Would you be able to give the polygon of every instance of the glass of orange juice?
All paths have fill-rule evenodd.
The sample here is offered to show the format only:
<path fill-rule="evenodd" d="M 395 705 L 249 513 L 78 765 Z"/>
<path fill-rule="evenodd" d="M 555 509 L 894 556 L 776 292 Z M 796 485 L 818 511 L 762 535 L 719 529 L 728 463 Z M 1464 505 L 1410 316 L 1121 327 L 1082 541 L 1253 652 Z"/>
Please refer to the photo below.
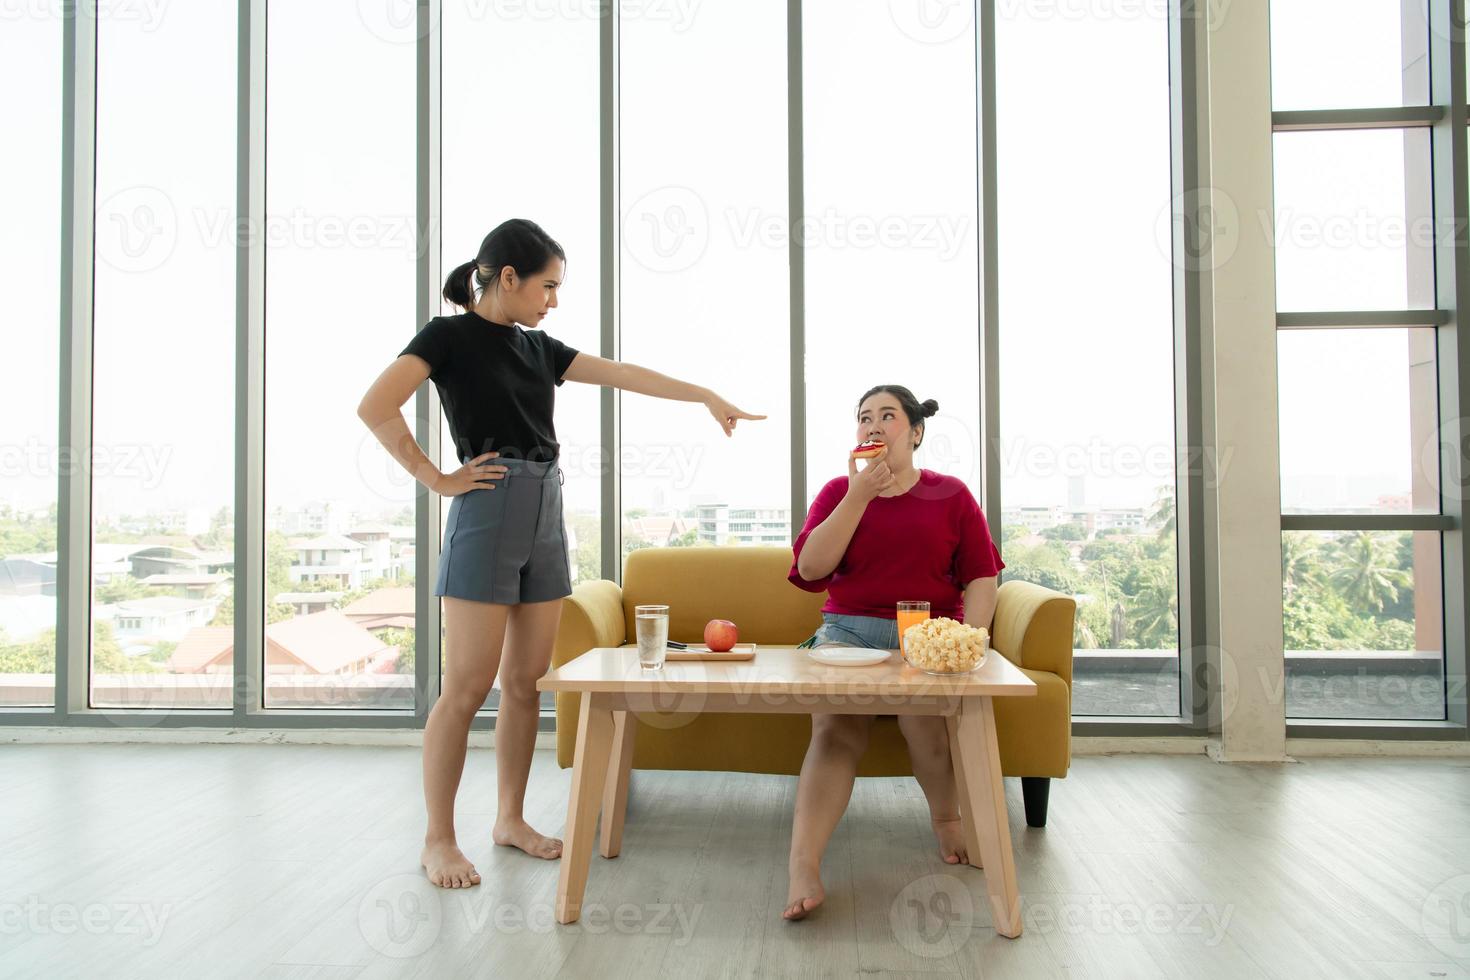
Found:
<path fill-rule="evenodd" d="M 930 619 L 930 601 L 899 601 L 897 605 L 897 628 L 899 636 L 901 655 L 905 655 L 903 638 L 905 630 L 911 625 Z"/>

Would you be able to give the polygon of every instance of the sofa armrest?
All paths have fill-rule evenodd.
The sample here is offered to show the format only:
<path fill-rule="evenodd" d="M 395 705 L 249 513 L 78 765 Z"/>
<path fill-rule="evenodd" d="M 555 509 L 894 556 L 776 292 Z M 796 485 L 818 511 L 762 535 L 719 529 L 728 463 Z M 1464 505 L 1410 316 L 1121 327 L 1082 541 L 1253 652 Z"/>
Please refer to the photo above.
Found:
<path fill-rule="evenodd" d="M 620 647 L 626 642 L 626 622 L 623 608 L 621 587 L 610 580 L 593 580 L 577 584 L 572 594 L 564 601 L 552 662 L 552 667 L 559 667 L 594 647 Z"/>
<path fill-rule="evenodd" d="M 1073 643 L 1076 603 L 1073 598 L 1051 589 L 1021 581 L 1009 581 L 1000 586 L 991 632 L 993 647 L 1014 664 L 1025 669 L 1049 671 L 1061 677 L 1070 688 L 1072 681 Z"/>

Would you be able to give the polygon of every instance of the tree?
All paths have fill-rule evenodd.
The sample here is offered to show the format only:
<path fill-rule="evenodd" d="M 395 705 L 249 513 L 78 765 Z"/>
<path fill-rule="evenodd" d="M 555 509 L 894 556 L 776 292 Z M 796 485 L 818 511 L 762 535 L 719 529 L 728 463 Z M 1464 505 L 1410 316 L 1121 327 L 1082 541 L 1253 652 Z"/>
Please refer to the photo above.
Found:
<path fill-rule="evenodd" d="M 49 552 L 57 549 L 55 505 L 50 508 L 51 515 L 48 519 L 36 520 L 19 517 L 9 510 L 0 515 L 0 556 Z"/>
<path fill-rule="evenodd" d="M 1029 536 L 1031 532 L 1025 525 L 1017 523 L 1018 524 L 1007 524 L 1003 526 L 1001 543 L 1002 547 L 1006 546 L 1018 540 Z"/>
<path fill-rule="evenodd" d="M 1074 637 L 1074 648 L 1079 649 L 1097 649 L 1102 646 L 1101 639 L 1109 633 L 1109 613 L 1107 603 L 1094 597 L 1093 601 L 1080 603 L 1077 609 Z"/>
<path fill-rule="evenodd" d="M 12 642 L 0 628 L 0 673 L 47 674 L 54 673 L 55 653 L 55 630 L 49 630 L 32 640 L 24 642 Z"/>
<path fill-rule="evenodd" d="M 92 652 L 92 669 L 95 674 L 130 674 L 163 672 L 161 667 L 142 656 L 130 658 L 123 653 L 110 622 L 96 622 L 93 629 Z"/>
<path fill-rule="evenodd" d="M 1172 647 L 1178 642 L 1178 597 L 1175 570 L 1172 565 L 1153 559 L 1144 566 L 1139 575 L 1141 588 L 1133 597 L 1129 618 L 1130 643 L 1135 649 L 1156 649 Z"/>
<path fill-rule="evenodd" d="M 1173 536 L 1177 527 L 1174 487 L 1167 485 L 1163 485 L 1158 488 L 1153 509 L 1149 518 L 1150 523 L 1159 524 L 1159 529 L 1156 536 L 1161 540 Z"/>
<path fill-rule="evenodd" d="M 1283 535 L 1281 565 L 1284 595 L 1285 601 L 1290 602 L 1297 590 L 1309 584 L 1319 584 L 1321 569 L 1321 558 L 1316 537 L 1308 532 L 1288 532 Z"/>
<path fill-rule="evenodd" d="M 382 629 L 377 635 L 383 642 L 398 649 L 394 672 L 401 674 L 413 674 L 415 670 L 416 631 L 413 627 L 399 628 Z"/>
<path fill-rule="evenodd" d="M 141 580 L 131 575 L 122 575 L 96 587 L 94 591 L 95 601 L 100 604 L 111 604 L 136 599 L 169 594 L 166 590 L 144 585 Z"/>
<path fill-rule="evenodd" d="M 1078 577 L 1070 562 L 1070 554 L 1065 544 L 1048 542 L 1041 545 L 1029 547 L 1018 543 L 1012 545 L 1005 554 L 1007 566 L 1005 574 L 1008 578 L 1015 578 L 1044 586 L 1071 595 L 1077 592 Z"/>
<path fill-rule="evenodd" d="M 1358 531 L 1338 544 L 1334 550 L 1335 568 L 1331 575 L 1331 582 L 1349 603 L 1358 609 L 1382 612 L 1386 603 L 1398 601 L 1400 588 L 1407 586 L 1411 580 L 1409 574 L 1397 566 L 1392 553 L 1392 543 L 1381 539 L 1371 531 Z"/>

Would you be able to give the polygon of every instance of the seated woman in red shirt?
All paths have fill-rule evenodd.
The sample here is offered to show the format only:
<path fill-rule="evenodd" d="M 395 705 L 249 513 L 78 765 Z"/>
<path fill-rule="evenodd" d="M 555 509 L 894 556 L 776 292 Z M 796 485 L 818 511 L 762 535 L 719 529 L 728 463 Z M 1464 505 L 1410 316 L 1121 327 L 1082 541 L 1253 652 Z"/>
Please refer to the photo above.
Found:
<path fill-rule="evenodd" d="M 939 410 L 934 399 L 921 404 L 905 386 L 885 385 L 871 389 L 858 404 L 857 442 L 880 442 L 887 450 L 861 470 L 850 456 L 848 475 L 830 480 L 817 495 L 794 547 L 795 560 L 787 577 L 801 589 L 828 592 L 821 628 L 803 646 L 837 645 L 897 649 L 896 603 L 905 600 L 929 600 L 933 617 L 946 617 L 989 629 L 996 605 L 998 574 L 1004 566 L 977 501 L 963 480 L 913 466 L 913 456 L 924 436 L 924 420 Z M 819 874 L 822 854 L 849 801 L 859 761 L 866 749 L 873 716 L 815 713 L 810 742 L 799 779 L 789 862 L 790 888 L 783 918 L 800 919 L 819 906 L 825 897 Z M 954 865 L 967 860 L 944 718 L 906 715 L 897 718 L 908 745 L 914 773 L 927 799 L 943 860 Z"/>

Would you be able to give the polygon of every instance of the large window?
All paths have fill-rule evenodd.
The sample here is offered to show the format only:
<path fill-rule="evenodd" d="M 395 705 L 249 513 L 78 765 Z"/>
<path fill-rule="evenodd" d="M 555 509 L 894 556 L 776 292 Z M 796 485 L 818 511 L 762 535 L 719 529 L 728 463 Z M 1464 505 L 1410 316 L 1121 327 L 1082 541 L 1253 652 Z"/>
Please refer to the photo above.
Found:
<path fill-rule="evenodd" d="M 919 400 L 936 399 L 941 411 L 929 419 L 915 465 L 961 478 L 983 504 L 979 467 L 980 445 L 978 238 L 974 23 L 967 13 L 952 10 L 944 29 L 929 31 L 897 14 L 902 5 L 871 2 L 839 5 L 807 4 L 804 9 L 805 185 L 806 304 L 807 478 L 808 504 L 829 480 L 847 474 L 847 454 L 855 439 L 859 399 L 871 386 L 893 383 L 908 386 Z M 914 98 L 914 92 L 946 92 L 945 98 Z"/>
<path fill-rule="evenodd" d="M 689 7 L 687 20 L 661 14 L 666 9 L 656 4 L 624 17 L 621 26 L 621 334 L 623 359 L 712 389 L 747 411 L 771 416 L 766 422 L 742 422 L 729 440 L 702 404 L 660 401 L 636 394 L 622 394 L 621 486 L 623 551 L 654 545 L 754 543 L 748 534 L 727 531 L 729 509 L 759 509 L 767 535 L 789 534 L 789 393 L 786 106 L 786 4 L 777 0 Z"/>
<path fill-rule="evenodd" d="M 1430 143 L 1429 129 L 1399 130 L 1281 132 L 1274 137 L 1275 225 L 1278 309 L 1285 311 L 1328 311 L 1426 308 L 1433 307 L 1432 266 L 1421 258 L 1432 247 L 1434 238 L 1427 166 Z"/>
<path fill-rule="evenodd" d="M 451 0 L 444 6 L 443 214 L 443 269 L 451 269 L 474 257 L 486 233 L 506 219 L 523 216 L 540 224 L 567 252 L 566 273 L 557 308 L 540 327 L 589 356 L 600 354 L 601 249 L 599 239 L 598 20 L 590 15 L 563 20 L 469 0 Z M 601 443 L 598 388 L 569 382 L 556 389 L 555 421 L 565 482 L 563 490 L 573 581 L 601 578 L 600 476 L 609 465 Z M 495 94 L 517 88 L 520 80 L 535 77 L 534 94 L 502 104 Z M 534 132 L 528 152 L 507 152 L 507 135 Z M 459 465 L 445 426 L 441 467 L 450 471 Z"/>
<path fill-rule="evenodd" d="M 197 4 L 171 8 L 165 18 L 103 17 L 98 21 L 94 416 L 91 701 L 96 706 L 227 707 L 231 704 L 233 556 L 235 295 L 236 12 L 228 5 Z"/>
<path fill-rule="evenodd" d="M 6 290 L 0 298 L 8 358 L 26 370 L 8 370 L 0 394 L 0 706 L 49 705 L 54 697 L 55 629 L 58 566 L 56 500 L 60 459 L 57 449 L 59 288 L 62 58 L 62 21 L 58 16 L 9 19 L 0 33 L 0 84 L 6 92 L 26 94 L 0 102 L 0 126 L 14 150 L 6 155 L 5 180 L 0 185 L 0 267 L 5 269 Z"/>
<path fill-rule="evenodd" d="M 705 387 L 766 418 L 726 438 L 703 406 L 617 392 L 619 431 L 604 445 L 601 391 L 571 382 L 555 392 L 572 582 L 598 578 L 641 547 L 789 545 L 811 499 L 845 468 L 859 397 L 876 384 L 900 384 L 939 402 L 916 463 L 963 479 L 989 512 L 1011 579 L 1038 583 L 1077 597 L 1073 710 L 1080 717 L 1194 717 L 1184 698 L 1177 525 L 1178 443 L 1176 350 L 1191 350 L 1172 250 L 1175 178 L 1195 132 L 1172 133 L 1170 44 L 1169 3 L 805 3 L 800 14 L 801 91 L 791 92 L 790 5 L 783 0 L 711 4 L 276 3 L 269 3 L 263 48 L 240 66 L 239 7 L 171 7 L 165 18 L 98 9 L 95 243 L 94 295 L 92 363 L 92 456 L 83 462 L 93 501 L 86 671 L 70 673 L 96 707 L 225 708 L 258 698 L 273 709 L 376 709 L 362 724 L 414 725 L 417 607 L 434 582 L 417 580 L 417 488 L 351 410 L 438 304 L 418 278 L 428 247 L 453 270 L 506 218 L 533 218 L 568 251 L 559 307 L 541 328 L 591 356 L 601 353 L 604 310 L 615 312 L 618 357 Z M 1276 257 L 1287 715 L 1295 719 L 1443 719 L 1447 569 L 1439 458 L 1453 427 L 1441 409 L 1458 398 L 1448 303 L 1442 116 L 1448 93 L 1430 92 L 1431 34 L 1423 0 L 1271 0 L 1274 215 Z M 0 706 L 68 707 L 54 692 L 56 594 L 68 556 L 57 553 L 59 347 L 55 333 L 24 327 L 61 321 L 63 15 L 9 17 L 0 40 L 0 75 L 28 98 L 6 102 L 0 117 L 25 152 L 9 162 L 0 257 L 16 278 L 3 303 L 15 363 L 0 400 Z M 239 271 L 264 253 L 264 347 L 249 350 L 264 390 L 237 393 Z M 264 691 L 234 677 L 235 597 L 262 590 Z M 250 514 L 235 514 L 240 410 L 263 411 L 263 500 Z M 241 164 L 265 161 L 261 227 L 240 226 Z M 236 525 L 265 544 L 260 580 L 236 583 Z M 441 427 L 440 468 L 460 466 L 441 414 L 419 420 L 417 398 L 405 414 L 415 433 Z M 803 386 L 805 431 L 792 434 L 792 380 Z M 604 481 L 618 480 L 620 512 L 602 511 Z M 616 247 L 617 282 L 603 281 L 604 248 Z M 437 146 L 422 146 L 424 107 L 434 116 Z M 241 98 L 241 84 L 264 85 L 265 107 Z M 806 363 L 791 362 L 793 328 L 800 328 Z M 1212 472 L 1228 472 L 1231 447 L 1220 447 Z"/>
<path fill-rule="evenodd" d="M 1442 554 L 1440 483 L 1439 380 L 1434 326 L 1382 327 L 1356 314 L 1435 309 L 1435 252 L 1452 244 L 1433 217 L 1431 129 L 1384 126 L 1363 130 L 1308 126 L 1288 117 L 1297 131 L 1276 133 L 1274 143 L 1277 300 L 1284 328 L 1278 338 L 1283 526 L 1282 551 L 1286 714 L 1293 719 L 1444 719 L 1445 710 Z M 1353 0 L 1324 18 L 1319 4 L 1296 0 L 1274 0 L 1272 7 L 1272 87 L 1275 110 L 1347 109 L 1370 121 L 1379 106 L 1425 106 L 1430 100 L 1429 29 L 1419 0 Z"/>
<path fill-rule="evenodd" d="M 364 428 L 353 411 L 365 390 L 413 334 L 415 311 L 414 47 L 358 15 L 351 0 L 329 3 L 272 3 L 269 8 L 266 242 L 266 706 L 413 707 L 414 658 L 414 481 Z M 323 51 L 332 51 L 332 61 L 351 70 L 324 70 Z"/>
<path fill-rule="evenodd" d="M 600 354 L 601 260 L 599 236 L 598 19 L 590 14 L 568 19 L 534 16 L 532 10 L 453 0 L 444 6 L 443 217 L 442 266 L 446 271 L 474 258 L 485 235 L 503 220 L 518 217 L 535 221 L 563 246 L 568 256 L 558 307 L 539 327 L 588 355 Z M 598 387 L 569 382 L 556 389 L 555 423 L 564 478 L 564 511 L 573 582 L 602 578 L 600 497 L 602 472 L 611 464 L 602 450 Z M 460 465 L 443 419 L 440 468 L 451 472 Z M 521 79 L 537 79 L 526 95 L 504 101 L 498 93 L 519 90 Z M 529 141 L 522 151 L 505 144 L 516 137 Z M 498 689 L 487 699 L 487 711 L 498 705 Z M 449 499 L 445 499 L 440 521 L 448 521 Z M 460 312 L 445 305 L 445 314 Z M 553 706 L 549 692 L 543 704 Z"/>
<path fill-rule="evenodd" d="M 1066 5 L 1001 4 L 996 24 L 999 235 L 1000 422 L 1005 574 L 1078 596 L 1072 710 L 1079 715 L 1180 715 L 1175 524 L 1174 329 L 1168 227 L 1171 197 L 1167 22 L 1156 5 L 1097 6 L 1088 17 L 1062 11 Z M 1063 117 L 1043 108 L 1065 106 Z"/>
<path fill-rule="evenodd" d="M 1423 15 L 1425 0 L 1270 0 L 1273 108 L 1277 110 L 1306 110 L 1425 105 L 1429 100 L 1427 64 L 1428 36 Z"/>

